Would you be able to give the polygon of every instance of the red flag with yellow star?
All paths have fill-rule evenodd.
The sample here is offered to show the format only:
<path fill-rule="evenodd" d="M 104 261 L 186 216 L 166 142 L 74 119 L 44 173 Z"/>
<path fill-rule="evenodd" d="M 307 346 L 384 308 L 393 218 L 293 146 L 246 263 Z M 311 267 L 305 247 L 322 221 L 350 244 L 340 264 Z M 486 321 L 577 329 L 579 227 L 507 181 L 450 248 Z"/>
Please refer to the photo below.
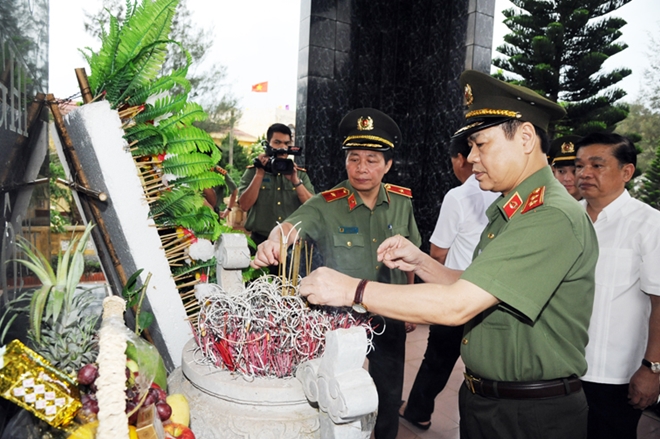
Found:
<path fill-rule="evenodd" d="M 268 91 L 268 82 L 266 81 L 267 82 L 263 82 L 253 85 L 251 91 L 254 92 L 259 92 L 264 93 Z"/>

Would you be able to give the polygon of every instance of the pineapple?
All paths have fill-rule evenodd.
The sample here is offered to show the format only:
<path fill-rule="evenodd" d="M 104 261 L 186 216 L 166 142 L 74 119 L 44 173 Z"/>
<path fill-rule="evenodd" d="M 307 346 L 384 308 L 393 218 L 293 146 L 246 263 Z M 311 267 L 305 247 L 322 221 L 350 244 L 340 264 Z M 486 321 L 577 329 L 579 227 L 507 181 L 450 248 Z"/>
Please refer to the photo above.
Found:
<path fill-rule="evenodd" d="M 32 348 L 50 361 L 53 366 L 73 376 L 84 365 L 95 361 L 97 350 L 96 326 L 101 314 L 89 312 L 97 298 L 91 291 L 78 288 L 78 284 L 83 273 L 84 263 L 83 254 L 93 225 L 89 224 L 80 238 L 75 237 L 64 254 L 58 257 L 57 272 L 55 272 L 44 255 L 26 240 L 21 238 L 18 244 L 27 257 L 18 261 L 36 274 L 42 283 L 42 287 L 30 293 L 29 317 L 30 326 L 28 336 Z"/>

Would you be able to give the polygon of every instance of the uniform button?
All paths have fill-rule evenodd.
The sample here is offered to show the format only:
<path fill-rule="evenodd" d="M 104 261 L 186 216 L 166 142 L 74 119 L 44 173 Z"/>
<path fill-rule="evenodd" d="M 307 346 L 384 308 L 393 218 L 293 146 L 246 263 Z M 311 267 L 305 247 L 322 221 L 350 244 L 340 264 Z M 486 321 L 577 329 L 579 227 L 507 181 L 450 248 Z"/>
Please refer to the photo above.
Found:
<path fill-rule="evenodd" d="M 281 221 L 282 219 L 281 215 L 279 218 L 278 216 L 278 221 Z"/>
<path fill-rule="evenodd" d="M 347 244 L 348 247 L 351 247 L 352 246 L 352 242 L 350 241 L 348 241 Z"/>
<path fill-rule="evenodd" d="M 378 239 L 374 238 L 372 240 L 374 243 L 378 241 L 376 240 Z"/>
<path fill-rule="evenodd" d="M 375 270 L 379 270 L 379 266 L 374 267 L 377 269 Z"/>
<path fill-rule="evenodd" d="M 492 233 L 490 233 L 486 236 L 490 239 L 492 239 L 496 236 Z"/>
<path fill-rule="evenodd" d="M 261 189 L 265 189 L 267 187 L 263 186 L 262 185 Z"/>
<path fill-rule="evenodd" d="M 282 189 L 279 187 L 276 189 L 279 191 Z"/>
<path fill-rule="evenodd" d="M 463 345 L 467 345 L 468 344 L 468 340 L 469 339 L 466 338 L 462 339 L 462 343 Z"/>
<path fill-rule="evenodd" d="M 281 205 L 281 202 L 279 201 L 278 200 L 277 205 Z"/>

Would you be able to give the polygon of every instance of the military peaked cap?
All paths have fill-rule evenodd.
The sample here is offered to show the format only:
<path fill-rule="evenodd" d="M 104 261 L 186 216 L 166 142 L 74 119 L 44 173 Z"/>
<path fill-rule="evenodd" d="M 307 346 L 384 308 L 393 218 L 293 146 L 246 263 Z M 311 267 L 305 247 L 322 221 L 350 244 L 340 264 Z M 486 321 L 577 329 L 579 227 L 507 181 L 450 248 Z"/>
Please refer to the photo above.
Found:
<path fill-rule="evenodd" d="M 561 106 L 528 88 L 504 82 L 484 73 L 468 69 L 461 74 L 460 81 L 464 89 L 467 110 L 464 125 L 452 137 L 462 137 L 492 126 L 514 119 L 529 122 L 546 132 L 550 121 L 561 119 L 567 113 Z"/>
<path fill-rule="evenodd" d="M 576 156 L 575 145 L 582 137 L 575 135 L 567 135 L 554 139 L 551 144 L 548 155 L 548 160 L 549 164 L 555 167 L 568 166 L 574 166 Z"/>
<path fill-rule="evenodd" d="M 387 151 L 401 145 L 401 132 L 397 124 L 386 114 L 378 110 L 371 108 L 361 108 L 349 112 L 341 121 L 339 127 L 339 135 L 341 139 L 343 150 L 358 149 L 382 151 Z"/>

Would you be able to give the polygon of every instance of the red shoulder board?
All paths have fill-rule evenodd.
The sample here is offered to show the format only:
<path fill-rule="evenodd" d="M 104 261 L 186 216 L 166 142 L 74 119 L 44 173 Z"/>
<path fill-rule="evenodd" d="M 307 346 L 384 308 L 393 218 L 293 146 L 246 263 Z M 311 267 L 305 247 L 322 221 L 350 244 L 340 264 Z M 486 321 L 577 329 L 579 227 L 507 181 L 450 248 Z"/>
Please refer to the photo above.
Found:
<path fill-rule="evenodd" d="M 538 188 L 531 192 L 529 196 L 521 213 L 521 215 L 533 209 L 543 205 L 544 199 L 545 186 L 543 186 Z"/>
<path fill-rule="evenodd" d="M 503 209 L 509 220 L 512 217 L 522 205 L 522 200 L 517 191 L 507 202 L 504 206 Z"/>
<path fill-rule="evenodd" d="M 223 168 L 219 166 L 216 166 L 215 169 L 215 171 L 223 175 L 227 175 L 227 171 Z"/>
<path fill-rule="evenodd" d="M 412 194 L 411 189 L 391 184 L 384 184 L 386 191 L 394 193 L 405 196 L 409 198 L 412 198 Z"/>
<path fill-rule="evenodd" d="M 321 194 L 327 202 L 331 202 L 345 197 L 349 195 L 349 190 L 345 188 L 336 188 L 338 189 L 334 189 L 322 192 Z"/>

